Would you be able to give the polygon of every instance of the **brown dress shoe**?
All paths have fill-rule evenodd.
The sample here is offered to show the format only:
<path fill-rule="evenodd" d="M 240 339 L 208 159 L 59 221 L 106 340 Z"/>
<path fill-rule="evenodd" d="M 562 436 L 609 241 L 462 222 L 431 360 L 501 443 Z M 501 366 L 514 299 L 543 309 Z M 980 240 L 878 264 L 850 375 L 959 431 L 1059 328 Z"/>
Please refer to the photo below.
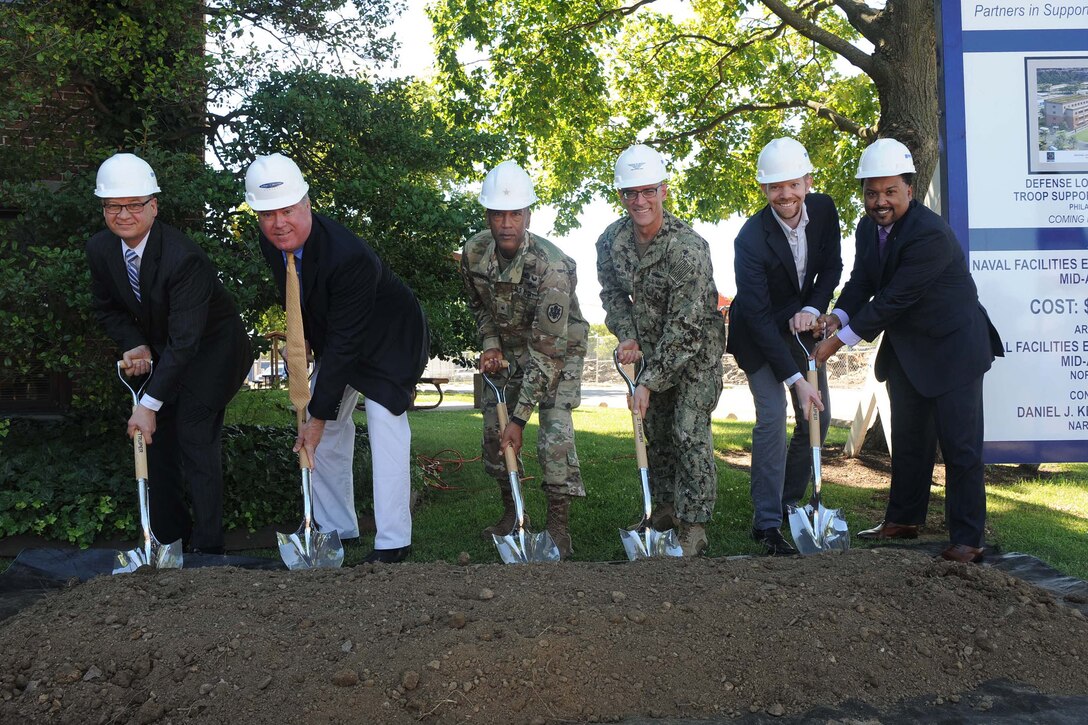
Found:
<path fill-rule="evenodd" d="M 956 562 L 965 563 L 978 563 L 982 561 L 984 557 L 984 549 L 973 547 L 963 544 L 953 544 L 946 548 L 940 555 L 943 559 Z"/>
<path fill-rule="evenodd" d="M 858 532 L 857 537 L 861 539 L 877 540 L 884 539 L 917 539 L 919 526 L 899 524 L 887 521 L 883 521 L 873 528 Z"/>

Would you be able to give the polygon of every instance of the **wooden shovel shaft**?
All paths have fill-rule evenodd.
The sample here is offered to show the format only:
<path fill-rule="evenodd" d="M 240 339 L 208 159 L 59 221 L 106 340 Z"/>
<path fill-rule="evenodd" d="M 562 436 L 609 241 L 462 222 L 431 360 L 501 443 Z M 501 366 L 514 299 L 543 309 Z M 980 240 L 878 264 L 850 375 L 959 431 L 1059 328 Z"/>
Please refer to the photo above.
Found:
<path fill-rule="evenodd" d="M 821 447 L 820 420 L 820 414 L 819 410 L 815 404 L 811 404 L 809 418 L 809 433 L 810 445 L 814 448 Z M 808 383 L 819 391 L 817 370 L 809 369 L 806 375 Z"/>
<path fill-rule="evenodd" d="M 638 467 L 642 469 L 648 469 L 648 462 L 646 442 L 642 417 L 637 410 L 632 410 L 632 417 L 636 450 L 636 458 Z"/>
<path fill-rule="evenodd" d="M 509 423 L 509 417 L 507 407 L 505 401 L 499 401 L 496 406 L 496 409 L 499 421 L 500 437 Z M 517 455 L 513 449 L 513 446 L 506 446 L 503 451 L 506 465 L 508 472 L 514 472 L 518 471 Z"/>

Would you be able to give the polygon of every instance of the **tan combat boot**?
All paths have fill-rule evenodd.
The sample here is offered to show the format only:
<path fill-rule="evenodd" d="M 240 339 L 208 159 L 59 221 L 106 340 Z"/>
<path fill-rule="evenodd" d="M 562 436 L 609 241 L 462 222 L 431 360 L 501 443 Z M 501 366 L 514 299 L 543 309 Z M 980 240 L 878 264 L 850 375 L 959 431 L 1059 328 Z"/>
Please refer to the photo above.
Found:
<path fill-rule="evenodd" d="M 494 524 L 482 530 L 481 537 L 490 541 L 493 535 L 504 536 L 510 534 L 514 526 L 516 517 L 516 509 L 511 489 L 507 485 L 500 488 L 504 508 L 504 512 L 498 521 Z M 529 516 L 525 514 L 524 520 L 524 524 L 527 528 L 529 524 Z"/>
<path fill-rule="evenodd" d="M 546 529 L 559 551 L 562 560 L 568 559 L 572 553 L 572 541 L 569 531 L 569 509 L 571 497 L 566 495 L 549 494 Z"/>
<path fill-rule="evenodd" d="M 672 529 L 679 529 L 679 521 L 676 515 L 674 506 L 672 502 L 663 502 L 655 505 L 652 510 L 650 517 L 650 525 L 654 530 L 662 532 Z"/>
<path fill-rule="evenodd" d="M 681 521 L 679 528 L 679 541 L 684 557 L 694 557 L 704 555 L 708 546 L 708 541 L 704 525 L 700 523 L 691 523 Z"/>

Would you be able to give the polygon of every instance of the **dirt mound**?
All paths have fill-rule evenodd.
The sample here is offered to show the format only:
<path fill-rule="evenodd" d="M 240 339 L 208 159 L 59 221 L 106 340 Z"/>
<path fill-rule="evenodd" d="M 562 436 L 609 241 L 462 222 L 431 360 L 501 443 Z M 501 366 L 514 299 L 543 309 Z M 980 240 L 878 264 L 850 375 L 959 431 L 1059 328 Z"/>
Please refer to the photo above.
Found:
<path fill-rule="evenodd" d="M 212 568 L 100 577 L 52 596 L 0 624 L 0 722 L 412 722 L 541 723 L 557 721 L 613 721 L 623 717 L 727 717 L 750 713 L 791 714 L 848 699 L 883 704 L 918 695 L 955 696 L 984 681 L 1002 678 L 1053 693 L 1088 693 L 1088 624 L 1080 611 L 1057 604 L 1049 594 L 992 568 L 952 564 L 909 550 L 874 549 L 783 560 L 746 558 L 531 566 L 416 564 L 295 573 Z"/>

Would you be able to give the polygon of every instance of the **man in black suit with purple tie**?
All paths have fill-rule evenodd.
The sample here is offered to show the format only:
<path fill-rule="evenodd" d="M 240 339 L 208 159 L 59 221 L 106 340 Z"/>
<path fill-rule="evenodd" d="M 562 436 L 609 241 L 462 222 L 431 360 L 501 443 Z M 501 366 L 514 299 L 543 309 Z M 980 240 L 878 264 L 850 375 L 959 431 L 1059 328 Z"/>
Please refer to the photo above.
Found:
<path fill-rule="evenodd" d="M 880 139 L 865 150 L 858 166 L 866 212 L 855 233 L 857 247 L 853 269 L 832 313 L 824 318 L 828 337 L 818 345 L 813 357 L 822 364 L 843 345 L 852 345 L 884 333 L 875 364 L 876 379 L 887 383 L 891 407 L 892 476 L 889 500 L 884 521 L 857 536 L 866 539 L 915 538 L 926 517 L 937 443 L 941 444 L 946 470 L 945 508 L 950 544 L 941 554 L 945 559 L 967 563 L 982 561 L 986 506 L 983 460 L 983 377 L 996 356 L 1003 356 L 1001 341 L 980 302 L 960 244 L 942 218 L 913 199 L 914 160 L 905 145 L 893 139 Z"/>

